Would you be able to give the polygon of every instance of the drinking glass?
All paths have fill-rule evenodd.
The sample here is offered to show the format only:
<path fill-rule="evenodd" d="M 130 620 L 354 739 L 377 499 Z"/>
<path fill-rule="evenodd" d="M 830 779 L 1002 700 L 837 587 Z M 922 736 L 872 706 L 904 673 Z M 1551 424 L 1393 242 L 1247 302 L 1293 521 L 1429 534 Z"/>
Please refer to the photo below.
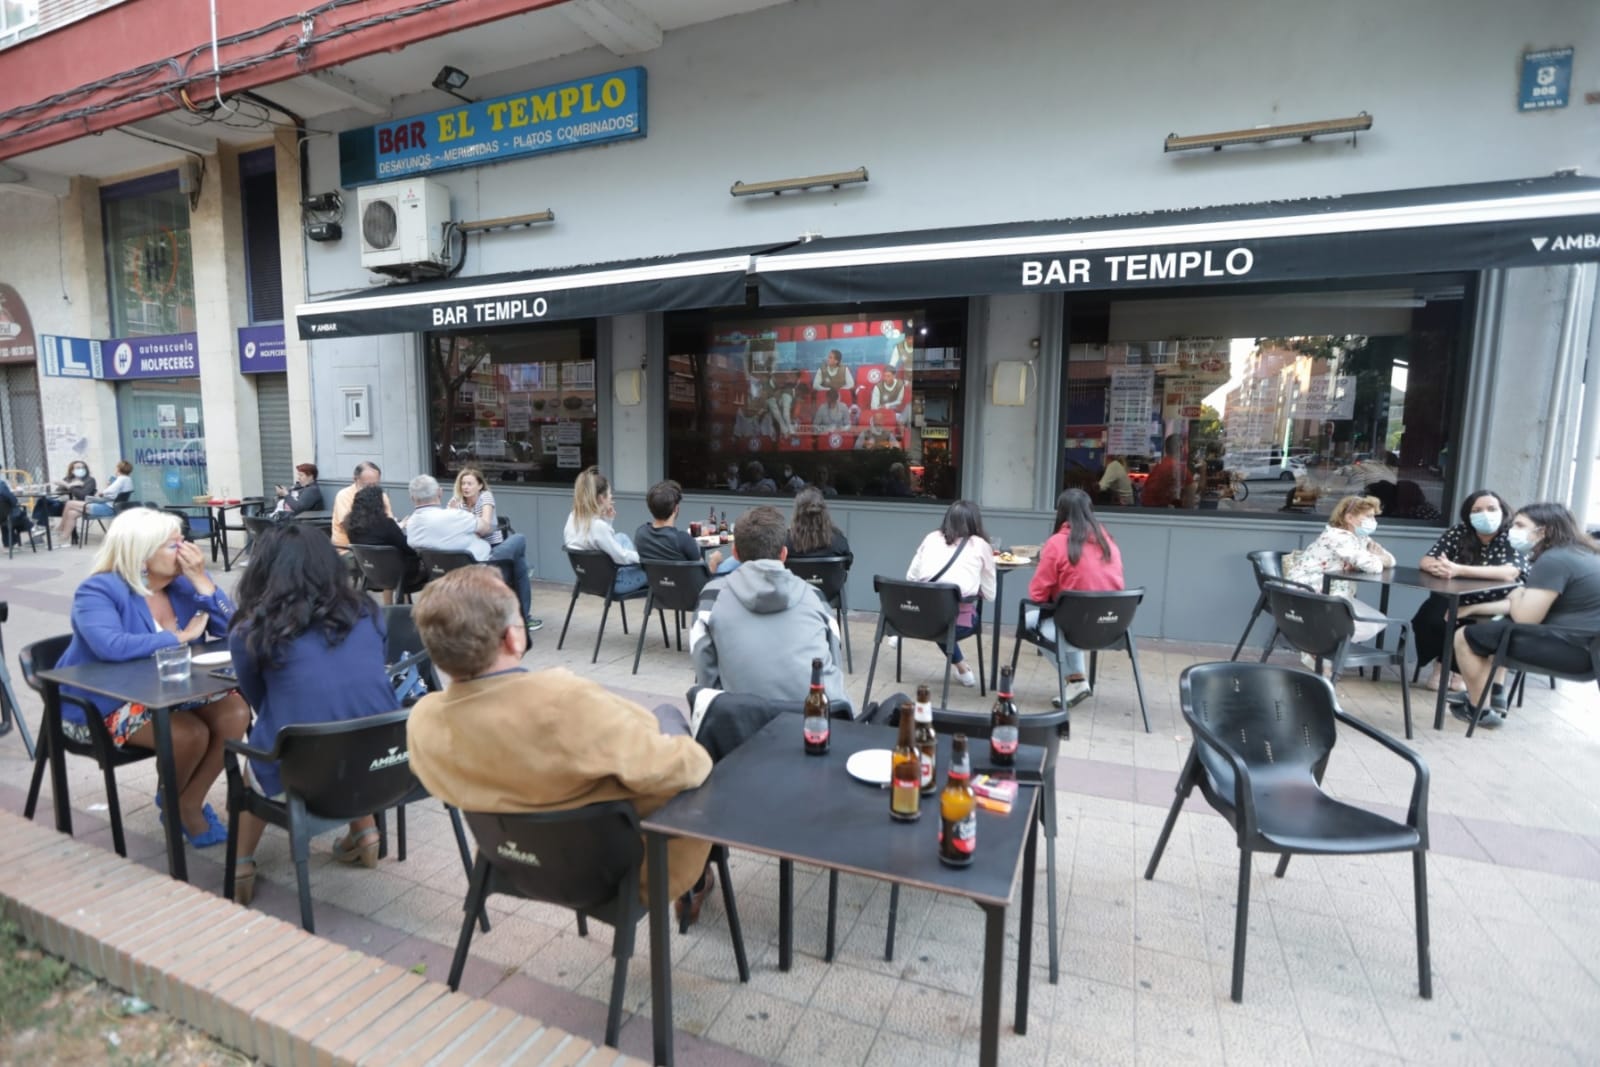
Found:
<path fill-rule="evenodd" d="M 191 677 L 191 649 L 187 643 L 158 649 L 155 654 L 159 681 L 163 683 L 177 683 L 186 682 Z"/>

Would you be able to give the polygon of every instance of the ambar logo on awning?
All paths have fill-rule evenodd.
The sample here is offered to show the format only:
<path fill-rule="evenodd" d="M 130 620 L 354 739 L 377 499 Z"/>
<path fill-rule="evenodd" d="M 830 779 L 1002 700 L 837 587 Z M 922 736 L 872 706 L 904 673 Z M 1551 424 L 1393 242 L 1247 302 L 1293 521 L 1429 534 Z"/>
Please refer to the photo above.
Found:
<path fill-rule="evenodd" d="M 1578 234 L 1559 235 L 1552 239 L 1547 237 L 1534 237 L 1529 239 L 1537 251 L 1545 251 L 1547 246 L 1550 251 L 1594 250 L 1600 247 L 1600 233 L 1580 233 Z"/>

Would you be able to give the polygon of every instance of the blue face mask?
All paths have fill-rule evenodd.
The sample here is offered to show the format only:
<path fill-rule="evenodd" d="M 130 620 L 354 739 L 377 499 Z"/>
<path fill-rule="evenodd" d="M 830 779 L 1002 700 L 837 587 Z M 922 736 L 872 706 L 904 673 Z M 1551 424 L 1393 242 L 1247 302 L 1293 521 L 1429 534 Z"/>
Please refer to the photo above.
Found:
<path fill-rule="evenodd" d="M 1520 527 L 1513 527 L 1508 533 L 1508 541 L 1511 547 L 1519 553 L 1526 554 L 1536 545 L 1537 539 L 1532 532 Z"/>
<path fill-rule="evenodd" d="M 1503 520 L 1502 513 L 1498 510 L 1473 512 L 1469 517 L 1471 525 L 1476 532 L 1486 535 L 1492 534 L 1499 530 Z"/>
<path fill-rule="evenodd" d="M 1369 516 L 1359 521 L 1356 528 L 1357 532 L 1364 537 L 1370 537 L 1373 532 L 1377 529 L 1378 523 L 1376 519 Z"/>

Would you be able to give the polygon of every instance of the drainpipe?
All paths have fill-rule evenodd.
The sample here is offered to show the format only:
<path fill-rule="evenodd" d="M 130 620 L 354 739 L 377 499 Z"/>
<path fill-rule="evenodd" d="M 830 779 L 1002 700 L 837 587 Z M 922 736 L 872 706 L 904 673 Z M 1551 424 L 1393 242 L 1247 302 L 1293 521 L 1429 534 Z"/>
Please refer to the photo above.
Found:
<path fill-rule="evenodd" d="M 1540 500 L 1567 500 L 1569 453 L 1571 437 L 1569 430 L 1574 400 L 1574 379 L 1580 333 L 1583 329 L 1580 298 L 1587 275 L 1587 267 L 1574 266 L 1569 268 L 1567 290 L 1548 407 L 1548 413 L 1542 443 L 1536 497 Z"/>

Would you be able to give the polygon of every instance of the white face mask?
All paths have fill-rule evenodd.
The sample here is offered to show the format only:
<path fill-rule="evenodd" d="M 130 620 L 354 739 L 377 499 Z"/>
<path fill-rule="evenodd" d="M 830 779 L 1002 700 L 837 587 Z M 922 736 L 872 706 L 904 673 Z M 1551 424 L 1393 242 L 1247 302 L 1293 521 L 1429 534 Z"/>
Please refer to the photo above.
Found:
<path fill-rule="evenodd" d="M 1502 513 L 1496 509 L 1471 513 L 1470 522 L 1475 531 L 1485 535 L 1492 534 L 1499 530 L 1502 522 Z"/>
<path fill-rule="evenodd" d="M 1512 527 L 1508 532 L 1507 536 L 1510 546 L 1519 553 L 1526 554 L 1538 543 L 1538 537 L 1531 531 L 1522 527 Z"/>
<path fill-rule="evenodd" d="M 87 472 L 85 468 L 76 467 L 71 470 L 71 476 L 75 478 L 82 478 L 86 476 Z"/>
<path fill-rule="evenodd" d="M 1378 525 L 1376 518 L 1369 516 L 1359 521 L 1356 528 L 1356 532 L 1362 536 L 1369 537 L 1377 529 Z"/>

